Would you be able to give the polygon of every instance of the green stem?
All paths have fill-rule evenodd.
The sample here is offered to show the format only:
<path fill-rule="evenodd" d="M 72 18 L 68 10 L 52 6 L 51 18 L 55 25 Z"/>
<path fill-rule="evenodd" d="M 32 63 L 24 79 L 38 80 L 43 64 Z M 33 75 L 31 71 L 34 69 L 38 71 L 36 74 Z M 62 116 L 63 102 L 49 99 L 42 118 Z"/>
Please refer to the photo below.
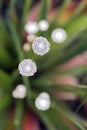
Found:
<path fill-rule="evenodd" d="M 16 107 L 14 121 L 15 129 L 17 130 L 21 130 L 21 125 L 23 113 L 23 105 L 21 100 L 18 100 L 16 103 Z"/>
<path fill-rule="evenodd" d="M 13 40 L 14 44 L 14 46 L 16 49 L 19 61 L 19 62 L 24 59 L 24 55 L 21 47 L 21 42 L 18 36 L 18 34 L 12 22 L 11 21 L 10 19 L 8 22 L 7 20 L 7 23 L 10 29 Z M 31 99 L 31 95 L 30 88 L 29 78 L 26 77 L 22 77 L 22 79 L 27 89 L 28 97 L 29 101 Z"/>
<path fill-rule="evenodd" d="M 10 20 L 9 23 L 8 22 L 10 30 L 12 34 L 13 42 L 14 40 L 14 45 L 16 49 L 18 56 L 19 62 L 24 59 L 24 57 L 21 47 L 21 42 L 19 38 L 16 30 L 14 26 Z"/>

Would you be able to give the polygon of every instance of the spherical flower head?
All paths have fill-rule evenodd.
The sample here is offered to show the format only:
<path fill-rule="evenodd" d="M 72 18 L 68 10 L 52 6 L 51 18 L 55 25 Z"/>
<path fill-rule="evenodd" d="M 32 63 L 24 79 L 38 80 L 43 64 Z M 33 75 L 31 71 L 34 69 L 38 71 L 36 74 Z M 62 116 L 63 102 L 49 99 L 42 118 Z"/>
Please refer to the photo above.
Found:
<path fill-rule="evenodd" d="M 34 34 L 38 32 L 39 28 L 37 23 L 33 21 L 32 22 L 28 22 L 25 26 L 25 31 L 30 34 Z"/>
<path fill-rule="evenodd" d="M 12 95 L 13 98 L 19 98 L 18 92 L 15 90 L 13 90 Z"/>
<path fill-rule="evenodd" d="M 33 40 L 32 48 L 35 54 L 36 53 L 38 55 L 43 55 L 49 52 L 50 48 L 50 45 L 47 39 L 43 37 L 39 36 L 41 37 L 36 37 L 34 41 Z"/>
<path fill-rule="evenodd" d="M 48 30 L 49 26 L 49 24 L 47 20 L 41 20 L 38 25 L 39 25 L 39 30 L 44 31 Z"/>
<path fill-rule="evenodd" d="M 18 65 L 19 73 L 23 76 L 33 76 L 34 74 L 35 72 L 36 74 L 37 68 L 36 64 L 33 60 L 29 59 L 24 59 L 24 60 L 20 62 L 19 67 Z"/>
<path fill-rule="evenodd" d="M 36 99 L 35 101 L 35 105 L 38 110 L 40 110 L 45 111 L 49 109 L 51 104 L 50 98 L 49 96 L 49 99 L 47 95 L 44 95 L 45 93 L 42 95 L 40 94 Z"/>
<path fill-rule="evenodd" d="M 26 97 L 26 87 L 23 85 L 21 84 L 16 87 L 16 91 L 18 92 L 19 98 L 23 98 Z"/>
<path fill-rule="evenodd" d="M 13 90 L 12 95 L 15 99 L 16 98 L 22 99 L 26 97 L 26 87 L 23 85 L 21 84 L 19 85 Z"/>
<path fill-rule="evenodd" d="M 64 29 L 60 28 L 56 28 L 58 29 L 53 30 L 51 34 L 51 37 L 53 41 L 57 43 L 61 43 L 65 41 L 67 37 L 67 35 Z"/>
<path fill-rule="evenodd" d="M 46 92 L 43 92 L 39 94 L 39 97 L 50 99 L 50 95 Z"/>

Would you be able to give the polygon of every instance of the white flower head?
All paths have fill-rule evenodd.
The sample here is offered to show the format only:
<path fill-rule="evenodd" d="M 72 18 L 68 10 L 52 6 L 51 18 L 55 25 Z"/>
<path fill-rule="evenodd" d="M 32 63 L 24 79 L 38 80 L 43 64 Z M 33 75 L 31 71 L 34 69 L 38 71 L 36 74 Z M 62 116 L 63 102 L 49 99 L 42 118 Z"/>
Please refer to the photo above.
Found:
<path fill-rule="evenodd" d="M 22 99 L 26 97 L 26 87 L 23 85 L 21 84 L 19 85 L 13 90 L 12 95 L 15 99 L 16 98 Z"/>
<path fill-rule="evenodd" d="M 38 25 L 39 25 L 39 30 L 44 31 L 48 30 L 49 26 L 49 24 L 47 20 L 41 20 Z"/>
<path fill-rule="evenodd" d="M 19 98 L 19 95 L 17 91 L 15 90 L 13 90 L 12 94 L 13 98 Z"/>
<path fill-rule="evenodd" d="M 53 41 L 57 43 L 61 43 L 65 41 L 67 37 L 66 31 L 65 30 L 61 28 L 56 28 L 58 29 L 53 30 L 51 34 L 51 37 Z"/>
<path fill-rule="evenodd" d="M 50 97 L 48 93 L 47 92 L 43 92 L 39 94 L 39 97 L 41 97 L 45 98 L 50 99 Z"/>
<path fill-rule="evenodd" d="M 46 111 L 47 110 L 50 108 L 51 103 L 49 94 L 45 93 L 41 93 L 36 99 L 35 101 L 35 105 L 38 110 Z"/>
<path fill-rule="evenodd" d="M 33 40 L 32 48 L 35 54 L 36 53 L 38 55 L 43 55 L 49 52 L 50 48 L 50 45 L 47 39 L 43 37 L 39 36 L 41 37 L 36 37 L 34 41 Z"/>
<path fill-rule="evenodd" d="M 33 60 L 29 59 L 24 59 L 24 60 L 20 62 L 19 67 L 18 65 L 19 73 L 23 76 L 33 76 L 34 74 L 35 72 L 36 74 L 37 68 L 36 64 Z"/>
<path fill-rule="evenodd" d="M 28 22 L 25 26 L 25 31 L 30 34 L 34 34 L 38 32 L 39 28 L 37 22 L 31 21 L 33 22 Z"/>

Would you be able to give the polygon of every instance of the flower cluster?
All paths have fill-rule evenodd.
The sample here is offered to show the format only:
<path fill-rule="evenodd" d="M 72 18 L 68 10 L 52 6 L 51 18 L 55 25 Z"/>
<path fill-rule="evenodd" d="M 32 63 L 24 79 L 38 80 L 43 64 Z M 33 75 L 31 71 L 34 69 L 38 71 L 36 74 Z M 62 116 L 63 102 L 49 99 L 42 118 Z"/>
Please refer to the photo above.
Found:
<path fill-rule="evenodd" d="M 35 22 L 29 22 L 25 25 L 25 29 L 26 31 L 29 35 L 27 36 L 27 40 L 32 42 L 32 49 L 35 54 L 42 56 L 47 53 L 48 53 L 50 49 L 50 45 L 49 41 L 45 38 L 41 36 L 37 37 L 34 34 L 38 32 L 40 29 L 40 31 L 44 31 L 48 30 L 49 26 L 49 25 L 48 21 L 44 20 L 41 20 L 39 23 Z M 22 76 L 32 76 L 36 73 L 37 69 L 37 66 L 35 62 L 31 59 L 24 59 L 24 60 L 20 62 L 18 66 L 19 72 Z M 50 97 L 48 93 L 44 92 L 43 92 L 38 95 L 38 96 L 35 100 L 35 105 L 38 110 L 40 110 L 44 111 L 49 109 L 51 104 Z M 67 37 L 67 35 L 64 29 L 60 28 L 57 28 L 52 31 L 51 36 L 52 40 L 57 43 L 61 43 L 65 41 Z M 26 95 L 26 87 L 23 85 L 18 85 L 14 91 L 13 89 L 12 95 L 14 98 L 18 98 L 23 99 Z M 26 42 L 23 47 L 27 52 L 30 48 Z"/>
<path fill-rule="evenodd" d="M 39 31 L 39 30 L 42 31 L 47 31 L 49 27 L 49 22 L 46 20 L 43 20 L 39 21 L 39 23 L 32 21 L 33 22 L 28 22 L 25 26 L 25 31 L 29 34 L 28 38 L 29 41 L 31 41 L 31 39 L 29 37 L 35 37 L 35 35 L 33 35 Z M 51 33 L 51 39 L 56 43 L 61 43 L 65 41 L 67 37 L 67 35 L 66 31 L 62 28 L 58 28 L 54 29 Z"/>

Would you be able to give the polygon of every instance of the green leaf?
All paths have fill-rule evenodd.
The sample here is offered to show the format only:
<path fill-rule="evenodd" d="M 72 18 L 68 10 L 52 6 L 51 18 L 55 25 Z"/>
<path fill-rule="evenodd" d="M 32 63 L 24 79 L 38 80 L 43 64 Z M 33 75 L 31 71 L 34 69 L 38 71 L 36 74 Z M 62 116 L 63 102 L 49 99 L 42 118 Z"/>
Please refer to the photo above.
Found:
<path fill-rule="evenodd" d="M 23 60 L 24 56 L 21 48 L 21 41 L 16 29 L 14 24 L 11 20 L 7 20 L 9 21 L 6 21 L 8 27 L 10 31 L 10 35 L 11 35 L 13 40 L 14 46 L 17 52 L 19 61 Z"/>
<path fill-rule="evenodd" d="M 82 98 L 83 98 L 81 102 L 77 108 L 75 112 L 76 115 L 84 104 L 87 98 L 87 92 L 85 92 Z"/>
<path fill-rule="evenodd" d="M 59 113 L 57 113 L 52 109 L 48 110 L 47 113 L 48 116 L 52 121 L 56 128 L 57 129 L 66 130 L 70 130 L 68 126 L 67 127 L 67 123 L 66 125 L 65 123 L 61 118 Z"/>
<path fill-rule="evenodd" d="M 63 75 L 67 75 L 78 76 L 84 72 L 86 72 L 87 70 L 87 64 L 82 64 L 84 65 L 80 65 L 72 68 L 68 68 L 60 71 L 59 70 L 55 71 L 57 70 L 52 71 L 54 70 L 50 71 L 49 71 L 46 73 L 41 75 L 40 78 L 45 78 L 46 81 L 46 78 L 52 78 L 50 79 L 55 78 Z"/>
<path fill-rule="evenodd" d="M 10 19 L 9 22 L 7 20 L 7 24 L 9 28 L 9 29 L 11 32 L 14 45 L 15 49 L 16 49 L 19 61 L 19 62 L 24 59 L 24 54 L 21 48 L 21 41 L 18 35 L 17 30 L 16 30 L 14 25 L 12 21 Z M 31 97 L 30 95 L 31 95 L 30 89 L 31 91 L 30 86 L 29 79 L 26 77 L 22 77 L 22 80 L 25 85 L 27 89 L 27 96 L 29 99 L 30 101 Z"/>
<path fill-rule="evenodd" d="M 51 123 L 51 121 L 46 114 L 47 113 L 38 112 L 39 115 L 42 120 L 46 126 L 48 130 L 56 130 L 55 126 L 54 126 L 52 121 Z"/>
<path fill-rule="evenodd" d="M 65 74 L 76 76 L 80 75 L 82 73 L 87 71 L 87 64 L 85 65 L 85 64 L 74 68 L 68 69 L 65 70 L 58 73 L 58 75 L 67 75 Z"/>
<path fill-rule="evenodd" d="M 47 130 L 56 130 L 55 125 L 54 127 L 53 123 L 49 118 L 45 112 L 42 112 L 37 110 L 36 112 L 35 110 L 36 114 L 38 114 L 39 117 L 43 122 L 46 126 L 47 128 Z"/>
<path fill-rule="evenodd" d="M 5 48 L 1 47 L 0 48 L 0 65 L 1 63 L 0 67 L 1 65 L 5 67 L 3 68 L 8 68 L 6 67 L 11 68 L 13 64 L 12 63 L 12 57 L 11 56 Z"/>
<path fill-rule="evenodd" d="M 76 126 L 81 130 L 86 130 L 82 124 L 81 123 L 81 119 L 77 116 L 73 114 L 73 113 L 68 110 L 68 108 L 64 107 L 64 104 L 62 107 L 61 103 L 57 102 L 55 104 L 55 101 L 53 101 L 52 106 L 55 111 L 56 109 L 56 113 L 57 111 L 69 120 Z"/>
<path fill-rule="evenodd" d="M 78 18 L 69 23 L 65 28 L 65 29 L 67 33 L 68 37 L 65 43 L 61 45 L 64 47 L 66 44 L 67 46 L 67 43 L 71 42 L 73 40 L 83 31 L 87 29 L 87 15 L 83 15 Z"/>
<path fill-rule="evenodd" d="M 13 40 L 14 46 L 17 52 L 19 62 L 24 59 L 24 54 L 21 47 L 21 41 L 18 34 L 16 29 L 12 21 L 10 19 L 9 21 L 8 19 L 7 24 L 11 33 L 12 38 Z M 22 80 L 25 85 L 27 89 L 27 96 L 29 99 L 29 101 L 31 97 L 30 94 L 31 96 L 30 90 L 30 86 L 29 79 L 26 77 L 22 77 Z"/>
<path fill-rule="evenodd" d="M 25 22 L 26 17 L 29 13 L 30 7 L 31 9 L 32 0 L 28 1 L 30 0 L 25 0 L 24 3 L 23 12 L 22 17 L 22 21 Z"/>
<path fill-rule="evenodd" d="M 6 26 L 4 21 L 2 17 L 0 17 L 0 45 L 5 46 L 7 46 L 10 40 L 8 33 L 6 29 Z"/>
<path fill-rule="evenodd" d="M 62 2 L 62 4 L 58 9 L 57 14 L 54 21 L 57 19 L 58 19 L 58 24 L 62 24 L 59 22 L 60 18 L 60 17 L 64 11 L 71 2 L 71 0 L 67 0 L 67 1 Z"/>
<path fill-rule="evenodd" d="M 0 88 L 4 88 L 8 89 L 12 87 L 12 77 L 8 74 L 2 70 L 0 70 Z"/>
<path fill-rule="evenodd" d="M 5 108 L 6 110 L 6 106 L 7 108 L 11 102 L 11 95 L 9 93 L 8 95 L 6 91 L 2 91 L 0 88 L 0 112 L 2 112 Z"/>
<path fill-rule="evenodd" d="M 7 114 L 7 110 L 0 112 L 0 129 L 3 130 L 4 130 L 7 119 L 6 120 Z"/>
<path fill-rule="evenodd" d="M 28 103 L 29 110 L 31 108 L 37 115 L 42 121 L 46 127 L 47 129 L 48 130 L 56 130 L 56 129 L 53 123 L 49 118 L 45 112 L 40 111 L 35 108 L 35 106 L 33 106 L 33 105 L 28 102 L 30 101 L 26 102 Z"/>
<path fill-rule="evenodd" d="M 87 89 L 87 86 L 86 85 L 82 85 L 74 84 L 76 85 L 70 84 L 60 83 L 56 83 L 55 80 L 45 77 L 40 78 L 42 77 L 39 78 L 35 80 L 36 79 L 32 80 L 32 84 L 38 86 L 38 87 L 43 86 L 41 87 L 45 87 L 49 86 L 48 87 L 56 86 L 60 86 L 63 87 L 61 86 L 70 87 L 72 88 L 72 87 L 80 89 Z"/>
<path fill-rule="evenodd" d="M 13 11 L 13 10 L 17 1 L 18 0 L 11 0 L 10 3 L 9 7 L 8 8 L 8 14 L 11 18 Z"/>
<path fill-rule="evenodd" d="M 85 0 L 81 1 L 75 10 L 74 10 L 72 15 L 70 17 L 68 22 L 67 20 L 67 25 L 68 23 L 69 22 L 73 20 L 79 16 L 85 8 L 86 6 L 87 5 Z"/>
<path fill-rule="evenodd" d="M 43 0 L 41 4 L 41 8 L 40 11 L 38 18 L 38 20 L 46 19 L 47 17 L 48 8 L 48 4 L 49 0 Z"/>
<path fill-rule="evenodd" d="M 1 70 L 0 71 L 0 112 L 1 112 L 8 107 L 11 102 L 11 96 L 10 92 L 12 88 L 12 79 L 10 75 L 9 75 L 5 72 Z"/>
<path fill-rule="evenodd" d="M 53 93 L 55 93 L 66 92 L 64 93 L 69 92 L 75 94 L 78 96 L 79 96 L 83 97 L 85 93 L 86 89 L 87 91 L 87 86 L 86 85 L 82 85 L 74 84 L 76 85 L 62 83 L 58 83 L 52 82 L 53 81 L 46 78 L 46 79 L 43 78 L 42 80 L 40 77 L 40 79 L 33 81 L 32 80 L 32 85 L 36 85 L 34 86 L 39 89 L 36 90 L 41 91 L 46 91 L 53 95 Z M 48 83 L 49 81 L 49 85 Z"/>
<path fill-rule="evenodd" d="M 86 40 L 87 34 L 85 30 L 87 29 L 87 23 L 86 25 L 87 20 L 87 16 L 86 15 L 82 16 L 79 16 L 81 17 L 71 22 L 70 23 L 70 24 L 66 26 L 66 28 L 69 32 L 68 33 L 69 35 L 65 43 L 59 44 L 57 44 L 57 45 L 53 43 L 54 47 L 54 49 L 51 48 L 51 51 L 48 53 L 50 54 L 48 54 L 41 59 L 38 60 L 37 63 L 41 72 L 42 72 L 46 71 L 45 72 L 52 69 L 52 67 L 54 67 L 61 64 L 62 63 L 69 59 L 73 56 L 80 53 L 85 50 L 86 50 Z M 65 47 L 70 45 L 70 44 L 73 40 L 77 39 L 77 36 L 78 38 L 80 40 L 76 41 L 73 41 L 77 43 L 77 44 L 72 43 L 72 46 L 68 48 L 70 49 L 66 49 L 66 51 L 64 51 L 64 49 Z M 79 37 L 78 37 L 78 33 L 79 33 Z M 44 65 L 43 63 L 44 61 Z"/>
<path fill-rule="evenodd" d="M 1 16 L 2 5 L 2 1 L 4 0 L 0 0 L 0 14 Z"/>

